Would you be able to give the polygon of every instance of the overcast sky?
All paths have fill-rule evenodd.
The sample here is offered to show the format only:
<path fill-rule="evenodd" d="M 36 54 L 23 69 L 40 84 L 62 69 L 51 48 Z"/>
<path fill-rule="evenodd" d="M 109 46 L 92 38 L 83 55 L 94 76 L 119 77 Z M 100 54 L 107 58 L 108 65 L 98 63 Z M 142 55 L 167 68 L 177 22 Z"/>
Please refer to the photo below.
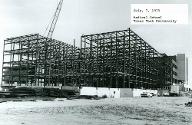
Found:
<path fill-rule="evenodd" d="M 140 36 L 157 50 L 162 53 L 165 53 L 169 55 L 174 55 L 178 53 L 185 53 L 189 58 L 189 79 L 192 83 L 192 48 L 192 10 L 190 7 L 192 7 L 192 0 L 64 0 L 63 5 L 59 19 L 54 33 L 53 38 L 63 41 L 67 43 L 72 43 L 73 39 L 76 39 L 77 43 L 75 44 L 80 44 L 80 36 L 83 34 L 89 34 L 105 32 L 109 31 L 122 30 L 126 29 L 130 27 Z M 1 53 L 0 57 L 2 61 L 3 44 L 3 40 L 10 37 L 18 36 L 33 33 L 40 33 L 42 36 L 48 23 L 49 23 L 59 1 L 60 0 L 0 0 L 0 51 Z M 146 3 L 150 4 L 163 3 L 185 3 L 189 4 L 189 24 L 187 25 L 130 25 L 130 4 L 135 3 Z M 0 60 L 0 70 L 2 65 Z M 1 70 L 0 72 L 0 78 L 1 76 Z"/>

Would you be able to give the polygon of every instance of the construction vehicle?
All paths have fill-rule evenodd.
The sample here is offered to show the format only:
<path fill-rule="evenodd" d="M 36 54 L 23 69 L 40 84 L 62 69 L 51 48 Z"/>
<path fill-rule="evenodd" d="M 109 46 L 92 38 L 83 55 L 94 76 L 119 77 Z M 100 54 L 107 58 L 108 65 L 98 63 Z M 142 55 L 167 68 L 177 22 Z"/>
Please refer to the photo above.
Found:
<path fill-rule="evenodd" d="M 180 85 L 178 85 L 174 84 L 176 85 L 171 85 L 170 94 L 169 92 L 170 96 L 179 96 L 180 94 Z"/>

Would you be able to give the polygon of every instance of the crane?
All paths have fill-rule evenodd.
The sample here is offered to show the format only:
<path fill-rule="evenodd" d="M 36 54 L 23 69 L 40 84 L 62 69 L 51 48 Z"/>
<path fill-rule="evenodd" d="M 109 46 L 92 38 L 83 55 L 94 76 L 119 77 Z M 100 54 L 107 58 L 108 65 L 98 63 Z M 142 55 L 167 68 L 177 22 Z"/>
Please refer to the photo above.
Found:
<path fill-rule="evenodd" d="M 47 42 L 52 39 L 52 36 L 55 29 L 56 24 L 58 20 L 58 18 L 60 14 L 60 12 L 62 8 L 63 0 L 60 0 L 57 6 L 55 13 L 54 12 L 53 18 L 51 22 L 52 23 L 48 25 L 45 32 L 45 34 L 47 30 L 48 32 L 46 40 Z M 51 68 L 52 70 L 51 65 L 53 64 L 51 64 L 53 60 L 48 60 L 51 61 L 49 63 L 49 65 L 50 63 L 48 72 L 49 76 L 49 81 L 48 82 L 50 86 Z M 45 61 L 45 67 L 46 67 L 48 62 Z M 46 59 L 47 57 L 47 52 L 45 57 Z M 45 48 L 46 48 L 47 51 L 47 44 Z"/>
<path fill-rule="evenodd" d="M 63 0 L 60 0 L 57 7 L 55 12 L 53 16 L 53 18 L 50 25 L 47 26 L 46 30 L 49 29 L 47 36 L 47 38 L 52 38 L 53 32 L 54 32 L 57 21 L 60 14 L 61 9 L 62 9 Z"/>

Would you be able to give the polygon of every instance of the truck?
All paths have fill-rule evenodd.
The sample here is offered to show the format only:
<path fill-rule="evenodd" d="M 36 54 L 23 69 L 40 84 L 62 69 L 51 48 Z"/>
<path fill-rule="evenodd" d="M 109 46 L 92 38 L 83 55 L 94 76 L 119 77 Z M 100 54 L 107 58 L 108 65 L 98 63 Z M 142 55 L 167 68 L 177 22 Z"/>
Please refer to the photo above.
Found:
<path fill-rule="evenodd" d="M 170 94 L 170 96 L 179 96 L 180 94 L 180 85 L 171 85 Z"/>

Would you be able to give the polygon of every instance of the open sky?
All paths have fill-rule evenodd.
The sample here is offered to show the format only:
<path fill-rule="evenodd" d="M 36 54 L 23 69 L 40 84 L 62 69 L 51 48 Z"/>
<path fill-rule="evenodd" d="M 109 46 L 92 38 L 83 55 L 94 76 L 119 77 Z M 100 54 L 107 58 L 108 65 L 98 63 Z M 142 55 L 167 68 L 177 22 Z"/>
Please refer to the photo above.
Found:
<path fill-rule="evenodd" d="M 63 41 L 67 43 L 73 43 L 73 39 L 76 39 L 77 46 L 80 42 L 80 36 L 83 34 L 88 34 L 99 33 L 109 31 L 122 30 L 126 29 L 130 27 L 140 36 L 157 50 L 162 53 L 166 53 L 168 55 L 174 55 L 178 53 L 185 53 L 189 60 L 189 81 L 192 85 L 192 7 L 192 0 L 64 0 L 63 7 L 54 33 L 53 38 Z M 28 34 L 33 33 L 39 33 L 43 35 L 47 25 L 49 23 L 59 1 L 60 0 L 0 0 L 0 70 L 2 65 L 3 47 L 3 43 L 6 38 Z M 142 4 L 146 3 L 151 4 L 158 4 L 185 3 L 189 5 L 189 25 L 130 25 L 130 4 L 135 4 L 137 3 Z M 1 69 L 0 71 L 0 78 L 1 76 Z"/>

